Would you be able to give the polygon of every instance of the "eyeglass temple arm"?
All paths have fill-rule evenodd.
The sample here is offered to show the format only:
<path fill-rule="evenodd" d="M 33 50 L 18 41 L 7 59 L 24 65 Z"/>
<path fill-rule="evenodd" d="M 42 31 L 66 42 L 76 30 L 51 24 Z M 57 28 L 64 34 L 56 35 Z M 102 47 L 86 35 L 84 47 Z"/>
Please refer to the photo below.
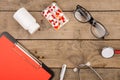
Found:
<path fill-rule="evenodd" d="M 102 80 L 104 79 L 99 75 L 101 74 L 98 74 L 98 72 L 90 66 L 88 66 L 98 77 Z"/>

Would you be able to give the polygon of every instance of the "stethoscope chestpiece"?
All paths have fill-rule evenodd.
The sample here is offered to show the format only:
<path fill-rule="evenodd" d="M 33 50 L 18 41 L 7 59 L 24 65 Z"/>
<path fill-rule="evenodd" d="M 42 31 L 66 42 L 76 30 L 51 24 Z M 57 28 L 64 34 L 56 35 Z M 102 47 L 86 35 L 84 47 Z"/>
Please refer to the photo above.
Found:
<path fill-rule="evenodd" d="M 106 58 L 110 58 L 113 57 L 114 53 L 114 49 L 111 47 L 105 47 L 103 48 L 101 53 L 102 57 Z"/>

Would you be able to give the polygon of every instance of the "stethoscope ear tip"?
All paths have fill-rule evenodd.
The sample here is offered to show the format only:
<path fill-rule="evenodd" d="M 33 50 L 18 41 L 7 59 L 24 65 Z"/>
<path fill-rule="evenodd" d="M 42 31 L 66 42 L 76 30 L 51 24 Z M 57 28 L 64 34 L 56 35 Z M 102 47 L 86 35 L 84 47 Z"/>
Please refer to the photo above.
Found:
<path fill-rule="evenodd" d="M 73 72 L 77 72 L 78 70 L 78 68 L 74 68 L 73 71 Z"/>

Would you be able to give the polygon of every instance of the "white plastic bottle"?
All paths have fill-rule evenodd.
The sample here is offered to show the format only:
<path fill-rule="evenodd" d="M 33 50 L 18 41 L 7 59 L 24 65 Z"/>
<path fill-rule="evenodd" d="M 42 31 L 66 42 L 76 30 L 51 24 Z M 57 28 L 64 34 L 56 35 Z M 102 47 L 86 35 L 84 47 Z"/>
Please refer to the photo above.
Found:
<path fill-rule="evenodd" d="M 24 8 L 21 8 L 18 10 L 17 11 L 13 16 L 13 17 L 26 31 L 27 29 L 29 33 L 32 34 L 39 29 L 37 28 L 40 28 L 40 25 L 37 23 L 35 18 Z"/>

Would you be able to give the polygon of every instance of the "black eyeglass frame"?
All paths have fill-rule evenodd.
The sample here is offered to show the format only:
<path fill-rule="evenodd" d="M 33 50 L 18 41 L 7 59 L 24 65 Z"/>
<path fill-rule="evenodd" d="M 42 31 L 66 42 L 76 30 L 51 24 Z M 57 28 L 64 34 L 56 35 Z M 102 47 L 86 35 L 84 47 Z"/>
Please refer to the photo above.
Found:
<path fill-rule="evenodd" d="M 82 7 L 83 6 L 78 5 L 77 4 L 76 9 L 73 13 L 74 13 L 74 17 L 76 18 L 76 20 L 82 23 L 87 23 L 87 22 L 91 24 L 92 25 L 91 28 L 91 33 L 97 38 L 104 39 L 105 36 L 109 34 L 107 30 L 102 23 L 101 23 L 93 18 L 89 11 Z M 85 22 L 83 22 L 77 19 L 75 16 L 75 12 L 78 12 L 76 11 L 81 12 L 77 10 L 82 10 L 82 8 L 85 12 L 86 10 L 86 12 L 90 17 L 90 19 Z M 105 34 L 101 37 L 97 37 L 92 31 L 92 27 L 96 27 L 95 24 L 97 24 L 97 23 L 101 25 L 105 30 Z"/>

